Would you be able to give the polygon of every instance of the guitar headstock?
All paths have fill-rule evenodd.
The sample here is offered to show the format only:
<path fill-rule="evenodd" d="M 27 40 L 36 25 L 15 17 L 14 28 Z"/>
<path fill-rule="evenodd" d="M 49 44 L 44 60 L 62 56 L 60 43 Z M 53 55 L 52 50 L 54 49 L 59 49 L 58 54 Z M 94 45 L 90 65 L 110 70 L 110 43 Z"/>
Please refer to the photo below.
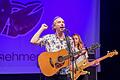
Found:
<path fill-rule="evenodd" d="M 114 51 L 110 52 L 107 53 L 108 58 L 109 57 L 113 57 L 114 55 L 118 55 L 118 53 L 115 49 Z"/>
<path fill-rule="evenodd" d="M 88 50 L 88 51 L 92 51 L 98 48 L 100 48 L 100 44 L 98 43 L 91 45 L 90 49 L 89 47 Z"/>

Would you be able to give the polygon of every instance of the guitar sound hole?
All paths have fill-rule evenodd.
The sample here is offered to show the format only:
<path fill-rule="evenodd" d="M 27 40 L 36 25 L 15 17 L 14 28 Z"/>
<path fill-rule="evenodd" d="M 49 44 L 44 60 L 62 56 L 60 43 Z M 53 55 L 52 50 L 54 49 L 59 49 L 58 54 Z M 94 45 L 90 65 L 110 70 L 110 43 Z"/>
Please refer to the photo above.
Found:
<path fill-rule="evenodd" d="M 63 62 L 63 57 L 61 56 L 58 57 L 58 62 Z"/>

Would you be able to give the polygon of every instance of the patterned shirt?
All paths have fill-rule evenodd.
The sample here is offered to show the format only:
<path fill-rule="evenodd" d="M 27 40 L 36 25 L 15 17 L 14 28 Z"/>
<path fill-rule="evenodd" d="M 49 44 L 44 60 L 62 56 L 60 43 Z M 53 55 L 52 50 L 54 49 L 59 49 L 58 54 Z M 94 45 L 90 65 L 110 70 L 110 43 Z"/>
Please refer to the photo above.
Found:
<path fill-rule="evenodd" d="M 42 47 L 44 45 L 45 46 L 47 51 L 50 52 L 54 52 L 58 51 L 62 49 L 67 49 L 68 48 L 67 45 L 66 39 L 61 40 L 55 35 L 57 34 L 50 34 L 46 35 L 41 38 L 42 40 L 40 44 L 41 44 Z M 63 68 L 60 70 L 60 74 L 64 74 L 62 75 L 67 74 L 68 74 L 68 68 Z M 69 37 L 69 39 L 72 49 L 75 49 L 73 48 L 74 44 L 73 46 L 73 41 L 71 37 Z"/>
<path fill-rule="evenodd" d="M 44 37 L 40 39 L 42 39 L 41 43 L 42 47 L 44 45 L 45 46 L 47 51 L 50 52 L 54 52 L 58 51 L 62 49 L 67 49 L 66 39 L 65 41 L 65 39 L 61 40 L 54 34 L 49 34 L 44 36 L 42 36 Z M 73 41 L 71 37 L 69 37 L 70 41 L 70 43 L 73 49 Z"/>

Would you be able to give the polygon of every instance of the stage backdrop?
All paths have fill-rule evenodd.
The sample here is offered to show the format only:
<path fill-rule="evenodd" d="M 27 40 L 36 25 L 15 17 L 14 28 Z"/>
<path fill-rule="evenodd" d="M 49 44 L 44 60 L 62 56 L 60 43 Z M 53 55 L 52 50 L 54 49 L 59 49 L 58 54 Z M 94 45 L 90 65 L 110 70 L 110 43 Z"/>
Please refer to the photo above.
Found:
<path fill-rule="evenodd" d="M 42 23 L 45 23 L 50 27 L 42 33 L 42 36 L 47 34 L 54 33 L 54 31 L 52 31 L 52 23 L 55 16 L 61 16 L 65 21 L 66 26 L 70 31 L 70 35 L 74 34 L 72 33 L 77 33 L 81 35 L 83 41 L 87 47 L 94 43 L 99 42 L 99 20 L 100 14 L 99 16 L 100 8 L 100 0 L 0 0 L 0 74 L 4 74 L 29 73 L 37 73 L 41 72 L 37 64 L 37 57 L 40 53 L 44 51 L 44 47 L 41 48 L 39 45 L 34 45 L 30 43 L 30 40 L 40 27 Z M 96 57 L 100 56 L 97 52 Z"/>

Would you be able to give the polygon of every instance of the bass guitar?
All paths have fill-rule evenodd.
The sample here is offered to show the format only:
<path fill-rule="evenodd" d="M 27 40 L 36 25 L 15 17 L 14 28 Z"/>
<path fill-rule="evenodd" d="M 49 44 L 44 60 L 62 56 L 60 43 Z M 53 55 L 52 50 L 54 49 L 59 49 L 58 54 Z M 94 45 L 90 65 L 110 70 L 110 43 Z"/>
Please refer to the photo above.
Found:
<path fill-rule="evenodd" d="M 89 62 L 85 60 L 84 60 L 81 62 L 77 64 L 77 69 L 78 67 L 77 71 L 74 72 L 74 80 L 77 80 L 80 75 L 87 74 L 87 71 L 84 71 L 84 69 L 93 65 L 107 58 L 112 57 L 115 55 L 118 55 L 118 53 L 115 49 L 114 51 L 107 53 L 108 54 L 104 56 L 93 61 Z M 70 71 L 70 72 L 72 76 L 72 71 Z M 72 78 L 72 77 L 71 76 L 71 78 Z"/>

